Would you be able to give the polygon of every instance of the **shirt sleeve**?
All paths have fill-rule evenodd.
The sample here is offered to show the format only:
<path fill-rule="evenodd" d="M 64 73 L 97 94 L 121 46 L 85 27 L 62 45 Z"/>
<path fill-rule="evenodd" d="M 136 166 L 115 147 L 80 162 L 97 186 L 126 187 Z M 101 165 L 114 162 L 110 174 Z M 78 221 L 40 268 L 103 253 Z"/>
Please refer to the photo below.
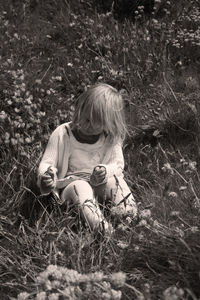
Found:
<path fill-rule="evenodd" d="M 107 178 L 108 178 L 114 175 L 119 176 L 123 174 L 124 166 L 124 158 L 122 148 L 122 144 L 120 143 L 115 144 L 117 145 L 113 145 L 113 146 L 110 157 L 108 161 L 109 162 L 105 164 L 101 164 L 98 166 L 103 166 L 106 168 Z"/>

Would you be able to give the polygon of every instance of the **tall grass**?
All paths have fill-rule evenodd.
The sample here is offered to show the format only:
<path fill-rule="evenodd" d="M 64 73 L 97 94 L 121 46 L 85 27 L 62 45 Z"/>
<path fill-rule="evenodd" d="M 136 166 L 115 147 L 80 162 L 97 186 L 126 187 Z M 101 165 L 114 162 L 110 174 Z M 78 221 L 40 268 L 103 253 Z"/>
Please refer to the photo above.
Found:
<path fill-rule="evenodd" d="M 129 6 L 129 1 L 114 1 L 114 6 L 106 7 L 106 12 L 102 12 L 104 1 L 97 8 L 94 1 L 47 1 L 6 1 L 0 0 L 0 41 L 2 46 L 0 56 L 0 128 L 1 132 L 0 173 L 0 232 L 1 236 L 0 251 L 0 299 L 77 299 L 200 299 L 199 280 L 199 229 L 200 196 L 199 183 L 199 159 L 200 155 L 199 140 L 199 99 L 200 95 L 199 74 L 199 51 L 200 41 L 199 30 L 200 14 L 198 1 L 175 1 L 155 1 L 155 5 L 148 12 L 144 5 Z M 78 214 L 73 214 L 68 206 L 61 207 L 49 199 L 40 197 L 36 182 L 36 171 L 49 136 L 55 127 L 71 118 L 74 100 L 88 86 L 99 81 L 109 83 L 124 91 L 127 119 L 131 135 L 127 137 L 124 147 L 126 162 L 125 176 L 135 196 L 139 209 L 139 221 L 134 227 L 121 223 L 111 237 L 95 236 L 81 224 Z M 131 15 L 118 17 L 121 4 Z"/>

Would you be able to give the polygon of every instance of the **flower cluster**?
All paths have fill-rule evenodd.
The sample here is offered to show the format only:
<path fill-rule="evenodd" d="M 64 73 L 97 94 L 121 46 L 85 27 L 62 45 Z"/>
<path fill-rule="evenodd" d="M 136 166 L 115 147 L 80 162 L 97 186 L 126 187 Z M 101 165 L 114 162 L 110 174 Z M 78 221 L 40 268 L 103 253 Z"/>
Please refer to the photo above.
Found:
<path fill-rule="evenodd" d="M 99 272 L 84 274 L 79 273 L 75 270 L 70 269 L 63 267 L 55 265 L 49 265 L 45 271 L 41 272 L 37 278 L 36 283 L 40 291 L 36 293 L 33 299 L 33 293 L 29 294 L 25 292 L 19 294 L 17 300 L 31 299 L 42 300 L 50 299 L 55 300 L 59 299 L 59 296 L 64 296 L 68 299 L 80 299 L 84 298 L 84 300 L 87 295 L 89 300 L 94 296 L 98 296 L 98 299 L 111 299 L 116 300 L 121 299 L 122 294 L 120 290 L 125 284 L 126 276 L 123 272 L 119 272 L 108 275 L 106 275 L 102 272 Z"/>
<path fill-rule="evenodd" d="M 185 294 L 183 289 L 181 288 L 179 288 L 175 286 L 171 286 L 167 288 L 163 293 L 163 299 L 166 300 L 178 300 L 185 299 L 184 294 Z"/>

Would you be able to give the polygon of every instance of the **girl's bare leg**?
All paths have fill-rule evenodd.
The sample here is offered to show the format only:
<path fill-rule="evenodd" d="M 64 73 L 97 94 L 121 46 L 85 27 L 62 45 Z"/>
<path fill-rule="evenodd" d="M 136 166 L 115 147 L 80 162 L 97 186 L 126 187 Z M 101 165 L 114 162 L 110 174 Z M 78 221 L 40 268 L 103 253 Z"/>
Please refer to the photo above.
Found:
<path fill-rule="evenodd" d="M 62 200 L 69 201 L 71 200 L 73 203 L 78 205 L 84 218 L 86 222 L 92 230 L 100 228 L 107 230 L 108 226 L 108 222 L 105 219 L 100 209 L 97 201 L 95 198 L 93 190 L 89 183 L 83 180 L 76 180 L 72 182 L 62 191 L 61 198 Z"/>

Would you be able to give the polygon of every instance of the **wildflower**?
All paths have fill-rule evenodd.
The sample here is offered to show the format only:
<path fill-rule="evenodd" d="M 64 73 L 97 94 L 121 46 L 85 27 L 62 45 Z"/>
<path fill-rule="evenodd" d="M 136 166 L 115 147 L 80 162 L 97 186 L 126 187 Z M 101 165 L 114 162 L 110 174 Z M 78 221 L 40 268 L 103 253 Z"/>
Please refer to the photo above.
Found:
<path fill-rule="evenodd" d="M 29 295 L 27 292 L 23 292 L 18 295 L 17 300 L 24 300 L 28 299 Z"/>
<path fill-rule="evenodd" d="M 173 198 L 177 198 L 178 196 L 176 192 L 171 191 L 171 192 L 168 193 L 169 196 Z"/>
<path fill-rule="evenodd" d="M 152 21 L 154 24 L 158 24 L 158 20 L 154 19 L 152 19 Z"/>
<path fill-rule="evenodd" d="M 183 230 L 177 227 L 176 230 L 177 235 L 182 238 L 185 236 L 183 235 L 185 235 Z"/>
<path fill-rule="evenodd" d="M 140 248 L 139 246 L 135 246 L 134 249 L 135 252 L 139 252 Z"/>
<path fill-rule="evenodd" d="M 43 292 L 38 293 L 36 297 L 36 300 L 46 300 L 46 292 L 43 291 Z"/>
<path fill-rule="evenodd" d="M 48 300 L 59 300 L 59 294 L 57 293 L 53 293 L 48 296 Z"/>
<path fill-rule="evenodd" d="M 9 100 L 6 102 L 10 105 L 12 105 L 12 101 L 10 100 Z"/>
<path fill-rule="evenodd" d="M 7 117 L 7 113 L 6 115 L 5 111 L 1 111 L 0 114 L 0 121 L 4 121 Z"/>
<path fill-rule="evenodd" d="M 180 212 L 178 211 L 172 211 L 170 214 L 170 216 L 173 216 L 171 217 L 175 216 L 179 216 L 180 214 Z"/>
<path fill-rule="evenodd" d="M 110 300 L 111 298 L 111 294 L 107 292 L 103 292 L 105 293 L 102 293 L 102 299 L 106 300 Z"/>
<path fill-rule="evenodd" d="M 180 288 L 178 288 L 175 286 L 171 286 L 169 287 L 163 292 L 164 300 L 174 300 L 172 299 L 176 300 L 183 299 L 184 294 L 184 290 Z"/>
<path fill-rule="evenodd" d="M 144 219 L 142 220 L 138 223 L 137 227 L 147 226 L 147 221 Z"/>
<path fill-rule="evenodd" d="M 101 272 L 97 272 L 89 274 L 89 277 L 91 281 L 95 281 L 98 282 L 99 280 L 99 282 L 103 280 L 104 276 L 105 275 Z"/>
<path fill-rule="evenodd" d="M 139 235 L 138 233 L 138 239 L 139 241 L 143 241 L 145 237 L 144 236 L 141 232 Z"/>
<path fill-rule="evenodd" d="M 31 138 L 27 138 L 29 137 L 25 138 L 25 142 L 28 144 L 32 143 L 31 142 Z"/>
<path fill-rule="evenodd" d="M 192 170 L 196 170 L 197 162 L 196 161 L 193 161 L 189 162 L 189 163 L 188 167 Z"/>
<path fill-rule="evenodd" d="M 72 27 L 76 25 L 76 23 L 74 22 L 72 22 L 68 24 L 70 25 L 68 26 Z"/>
<path fill-rule="evenodd" d="M 127 224 L 131 224 L 132 220 L 132 219 L 129 215 L 127 218 L 126 216 L 126 220 L 125 218 Z"/>
<path fill-rule="evenodd" d="M 45 289 L 50 291 L 51 289 L 52 291 L 52 285 L 50 280 L 46 279 L 44 283 L 45 285 Z"/>
<path fill-rule="evenodd" d="M 194 233 L 198 232 L 199 230 L 197 226 L 192 226 L 190 229 L 191 232 Z"/>
<path fill-rule="evenodd" d="M 120 240 L 117 244 L 118 247 L 122 249 L 124 249 L 128 248 L 128 243 L 126 243 L 121 241 Z"/>
<path fill-rule="evenodd" d="M 53 280 L 51 283 L 52 289 L 56 289 L 60 287 L 61 283 L 59 280 Z M 60 277 L 60 279 L 61 279 L 61 278 Z"/>
<path fill-rule="evenodd" d="M 4 133 L 5 140 L 9 140 L 10 138 L 10 133 L 6 132 L 5 131 L 5 135 Z"/>
<path fill-rule="evenodd" d="M 117 287 L 121 287 L 124 286 L 126 279 L 126 274 L 122 272 L 119 272 L 111 274 L 109 278 L 112 284 L 113 284 Z"/>
<path fill-rule="evenodd" d="M 181 191 L 183 191 L 187 189 L 187 186 L 182 186 L 178 189 Z"/>
<path fill-rule="evenodd" d="M 72 270 L 68 269 L 65 269 L 65 274 L 64 272 L 63 276 L 66 282 L 74 283 L 78 281 L 79 281 L 80 277 L 80 275 L 77 271 L 70 269 Z"/>
<path fill-rule="evenodd" d="M 12 145 L 14 146 L 18 144 L 18 142 L 15 138 L 11 138 L 10 140 Z"/>
<path fill-rule="evenodd" d="M 66 64 L 70 67 L 73 67 L 73 64 L 71 63 Z"/>
<path fill-rule="evenodd" d="M 40 85 L 42 82 L 42 80 L 38 79 L 36 79 L 35 82 L 36 83 Z"/>
<path fill-rule="evenodd" d="M 61 76 L 57 76 L 54 78 L 58 81 L 62 81 L 62 77 Z"/>
<path fill-rule="evenodd" d="M 70 286 L 66 288 L 65 288 L 62 293 L 63 293 L 63 296 L 65 296 L 70 299 L 76 299 L 74 292 L 75 292 L 75 287 L 74 286 Z"/>
<path fill-rule="evenodd" d="M 127 226 L 121 223 L 116 227 L 120 230 L 125 231 L 127 230 Z"/>
<path fill-rule="evenodd" d="M 110 293 L 111 291 L 111 296 L 112 298 L 110 299 L 116 300 L 120 300 L 122 295 L 121 291 L 117 291 L 113 289 L 111 289 Z"/>
<path fill-rule="evenodd" d="M 149 219 L 151 216 L 151 210 L 149 209 L 144 209 L 144 210 L 140 212 L 140 217 L 143 219 Z"/>
<path fill-rule="evenodd" d="M 174 170 L 173 169 L 169 163 L 167 163 L 163 165 L 165 166 L 162 167 L 162 169 L 164 172 L 169 171 L 172 176 L 174 174 Z"/>

